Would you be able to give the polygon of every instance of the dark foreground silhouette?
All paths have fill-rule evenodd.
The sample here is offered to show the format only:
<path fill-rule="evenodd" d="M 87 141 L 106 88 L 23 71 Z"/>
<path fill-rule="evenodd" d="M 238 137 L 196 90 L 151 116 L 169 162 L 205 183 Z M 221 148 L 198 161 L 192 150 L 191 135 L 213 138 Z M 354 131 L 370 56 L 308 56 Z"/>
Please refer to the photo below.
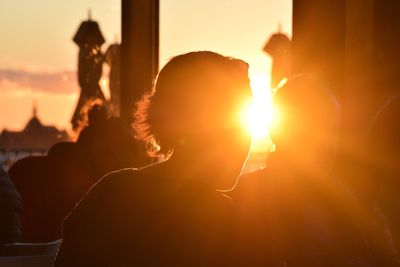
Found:
<path fill-rule="evenodd" d="M 145 153 L 131 135 L 129 125 L 121 119 L 115 118 L 107 118 L 104 106 L 95 105 L 89 112 L 89 126 L 82 130 L 77 142 L 64 142 L 54 145 L 49 151 L 47 156 L 33 156 L 22 159 L 14 164 L 9 171 L 11 177 L 22 197 L 23 208 L 22 212 L 23 242 L 49 242 L 61 238 L 61 227 L 62 221 L 70 212 L 79 200 L 84 196 L 91 186 L 97 182 L 100 178 L 109 172 L 131 166 L 142 166 L 146 164 L 143 155 Z"/>
<path fill-rule="evenodd" d="M 32 156 L 20 160 L 13 165 L 9 172 L 16 186 L 22 197 L 23 209 L 22 208 L 21 219 L 24 242 L 48 242 L 56 240 L 61 237 L 61 223 L 63 218 L 68 214 L 75 204 L 81 198 L 94 182 L 84 171 L 69 160 L 70 153 L 67 154 L 67 149 L 63 149 L 63 157 L 59 158 L 50 156 Z M 76 144 L 70 143 L 63 143 L 63 147 L 73 150 Z"/>
<path fill-rule="evenodd" d="M 400 250 L 400 198 L 399 194 L 400 184 L 400 152 L 400 128 L 399 124 L 400 104 L 400 97 L 397 95 L 386 102 L 373 119 L 371 127 L 368 133 L 367 141 L 368 159 L 362 169 L 361 173 L 367 178 L 365 182 L 368 181 L 372 186 L 372 198 L 377 201 L 386 217 L 389 227 L 393 234 L 394 240 L 397 250 Z"/>
<path fill-rule="evenodd" d="M 0 167 L 0 232 L 0 244 L 7 243 L 17 242 L 21 240 L 21 232 L 20 215 L 22 207 L 21 206 L 21 198 L 19 194 L 16 190 L 9 177 L 7 173 Z"/>
<path fill-rule="evenodd" d="M 236 222 L 239 246 L 244 250 L 250 266 L 398 266 L 397 256 L 391 241 L 390 236 L 381 219 L 354 197 L 352 193 L 339 182 L 332 174 L 339 123 L 339 107 L 333 96 L 325 89 L 321 82 L 311 77 L 304 76 L 290 80 L 276 95 L 274 101 L 277 111 L 277 121 L 271 131 L 271 137 L 276 145 L 276 151 L 270 155 L 266 169 L 243 176 L 230 194 L 239 206 Z"/>
<path fill-rule="evenodd" d="M 135 128 L 138 136 L 150 142 L 157 140 L 161 148 L 160 152 L 171 155 L 168 160 L 139 170 L 129 169 L 118 171 L 106 176 L 95 185 L 64 222 L 63 241 L 54 266 L 233 266 L 235 254 L 230 249 L 232 201 L 214 189 L 231 187 L 240 171 L 249 149 L 250 137 L 246 135 L 236 116 L 243 99 L 251 97 L 246 64 L 241 61 L 224 57 L 211 52 L 195 52 L 175 57 L 160 71 L 154 90 L 139 103 Z"/>

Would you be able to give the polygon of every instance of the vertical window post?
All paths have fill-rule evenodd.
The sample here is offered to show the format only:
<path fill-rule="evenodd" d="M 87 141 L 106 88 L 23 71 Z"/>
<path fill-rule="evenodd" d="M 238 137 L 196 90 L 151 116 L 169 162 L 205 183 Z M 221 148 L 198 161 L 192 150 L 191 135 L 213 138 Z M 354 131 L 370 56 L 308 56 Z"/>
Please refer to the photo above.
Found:
<path fill-rule="evenodd" d="M 121 116 L 131 121 L 135 102 L 139 99 L 143 92 L 151 88 L 152 82 L 158 70 L 159 50 L 159 0 L 122 0 L 122 23 L 121 27 L 122 31 L 121 58 Z"/>

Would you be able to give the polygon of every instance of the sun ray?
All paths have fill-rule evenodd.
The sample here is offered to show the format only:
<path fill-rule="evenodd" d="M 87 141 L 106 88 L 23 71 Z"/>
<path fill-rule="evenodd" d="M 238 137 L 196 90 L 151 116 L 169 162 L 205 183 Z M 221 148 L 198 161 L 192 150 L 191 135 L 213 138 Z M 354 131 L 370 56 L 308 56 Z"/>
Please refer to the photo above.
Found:
<path fill-rule="evenodd" d="M 273 119 L 272 97 L 270 88 L 269 87 L 269 81 L 267 76 L 261 74 L 257 74 L 250 77 L 253 94 L 253 99 L 251 103 L 247 106 L 245 117 L 246 122 L 246 126 L 251 133 L 254 140 L 264 139 L 268 139 L 268 131 Z"/>

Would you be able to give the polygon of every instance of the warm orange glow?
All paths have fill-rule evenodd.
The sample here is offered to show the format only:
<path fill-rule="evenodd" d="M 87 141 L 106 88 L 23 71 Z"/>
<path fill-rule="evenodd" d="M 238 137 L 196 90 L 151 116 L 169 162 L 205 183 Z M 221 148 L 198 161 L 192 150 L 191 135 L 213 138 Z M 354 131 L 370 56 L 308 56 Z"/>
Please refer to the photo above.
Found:
<path fill-rule="evenodd" d="M 252 103 L 249 106 L 246 112 L 246 118 L 247 126 L 250 130 L 254 139 L 262 139 L 267 138 L 268 134 L 268 130 L 272 119 L 272 113 L 269 105 L 265 105 L 266 101 L 261 101 L 258 99 L 254 99 Z"/>
<path fill-rule="evenodd" d="M 250 150 L 249 156 L 243 169 L 242 173 L 252 172 L 266 167 L 267 158 L 269 153 L 270 152 L 274 151 L 274 146 L 269 137 L 269 132 L 270 128 L 275 121 L 275 113 L 272 104 L 272 92 L 269 86 L 270 82 L 267 75 L 259 74 L 261 75 L 252 75 L 250 72 L 250 77 L 253 96 L 251 100 L 244 101 L 244 105 L 241 113 L 241 117 L 243 126 L 252 137 L 252 144 Z"/>
<path fill-rule="evenodd" d="M 246 104 L 244 111 L 244 120 L 245 126 L 252 136 L 254 140 L 265 139 L 269 138 L 268 137 L 269 126 L 270 127 L 273 120 L 273 112 L 271 92 L 268 85 L 269 83 L 268 79 L 263 75 L 253 75 L 251 78 L 251 83 L 253 94 L 253 98 L 251 102 Z"/>

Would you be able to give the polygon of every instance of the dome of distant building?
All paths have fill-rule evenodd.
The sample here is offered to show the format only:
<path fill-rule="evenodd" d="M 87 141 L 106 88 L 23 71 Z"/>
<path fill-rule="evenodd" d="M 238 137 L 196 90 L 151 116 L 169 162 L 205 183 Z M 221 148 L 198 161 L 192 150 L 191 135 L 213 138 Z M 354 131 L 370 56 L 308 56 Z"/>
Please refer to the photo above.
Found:
<path fill-rule="evenodd" d="M 1 132 L 0 137 L 0 150 L 6 152 L 10 151 L 18 153 L 19 152 L 33 152 L 44 153 L 53 145 L 58 142 L 65 141 L 69 139 L 68 133 L 64 130 L 58 130 L 56 127 L 52 126 L 43 125 L 37 116 L 36 108 L 34 108 L 32 117 L 28 122 L 25 127 L 22 131 L 10 131 L 6 129 Z"/>

